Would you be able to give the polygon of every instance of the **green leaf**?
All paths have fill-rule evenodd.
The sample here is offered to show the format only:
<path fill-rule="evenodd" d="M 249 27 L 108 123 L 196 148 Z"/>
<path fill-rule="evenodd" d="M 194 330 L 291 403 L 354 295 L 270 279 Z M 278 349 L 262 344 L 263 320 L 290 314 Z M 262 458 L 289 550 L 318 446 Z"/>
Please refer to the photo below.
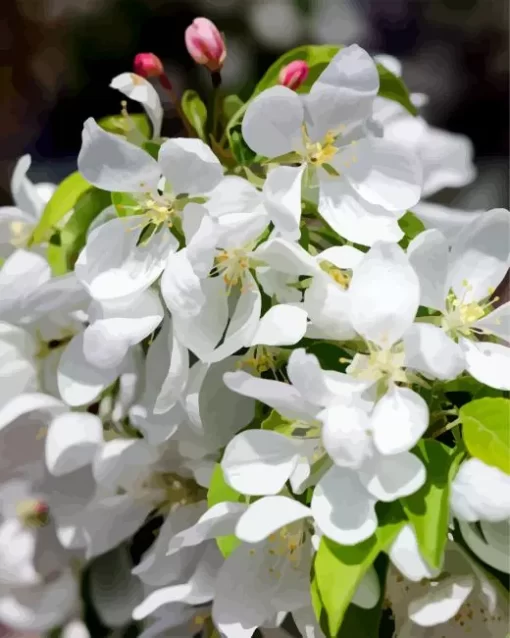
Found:
<path fill-rule="evenodd" d="M 227 131 L 227 135 L 232 153 L 238 164 L 245 166 L 252 164 L 257 156 L 248 146 L 244 140 L 241 130 L 241 124 L 239 124 Z"/>
<path fill-rule="evenodd" d="M 410 99 L 409 93 L 402 79 L 395 75 L 381 64 L 377 64 L 378 73 L 379 73 L 380 86 L 378 96 L 394 101 L 400 104 L 411 114 L 415 116 L 418 115 L 418 111 L 412 103 Z"/>
<path fill-rule="evenodd" d="M 425 230 L 425 226 L 415 214 L 408 210 L 398 221 L 400 227 L 405 234 L 405 236 L 399 243 L 403 248 L 407 248 L 410 241 Z"/>
<path fill-rule="evenodd" d="M 310 69 L 307 79 L 297 91 L 303 93 L 308 92 L 315 81 L 342 47 L 337 45 L 305 45 L 293 49 L 284 54 L 273 63 L 266 72 L 256 86 L 252 98 L 264 90 L 278 84 L 278 79 L 281 69 L 296 60 L 301 60 L 306 61 Z"/>
<path fill-rule="evenodd" d="M 216 464 L 215 468 L 211 477 L 207 497 L 208 507 L 210 508 L 217 503 L 226 502 L 239 502 L 245 497 L 239 493 L 228 485 L 225 481 L 222 469 L 220 464 Z M 217 545 L 224 557 L 229 556 L 242 542 L 234 535 L 229 535 L 216 538 Z"/>
<path fill-rule="evenodd" d="M 232 94 L 225 97 L 223 101 L 223 115 L 227 123 L 244 105 L 243 100 L 236 95 Z"/>
<path fill-rule="evenodd" d="M 205 128 L 207 120 L 207 110 L 205 105 L 196 91 L 192 90 L 186 90 L 183 95 L 181 104 L 184 114 L 199 136 L 202 140 L 206 140 Z"/>
<path fill-rule="evenodd" d="M 510 475 L 510 400 L 503 398 L 481 398 L 466 404 L 460 408 L 460 417 L 463 427 L 463 437 L 467 448 L 471 455 L 491 466 L 495 466 Z"/>
<path fill-rule="evenodd" d="M 364 575 L 380 553 L 387 549 L 405 523 L 405 517 L 399 503 L 391 503 L 379 517 L 379 526 L 374 535 L 370 538 L 354 546 L 343 546 L 323 536 L 314 563 L 314 574 L 317 591 L 312 593 L 312 598 L 317 615 L 317 600 L 323 605 L 317 620 L 321 623 L 321 616 L 326 615 L 326 635 L 331 638 L 336 637 L 342 625 L 344 617 L 354 594 Z"/>
<path fill-rule="evenodd" d="M 62 181 L 48 202 L 39 221 L 31 237 L 30 244 L 39 243 L 47 240 L 58 223 L 74 206 L 79 197 L 92 186 L 78 172 L 74 172 Z"/>
<path fill-rule="evenodd" d="M 61 275 L 72 270 L 78 256 L 86 241 L 87 230 L 92 222 L 111 202 L 111 193 L 92 187 L 81 195 L 75 203 L 73 213 L 61 231 L 53 235 L 48 246 L 48 260 L 54 275 Z"/>
<path fill-rule="evenodd" d="M 402 504 L 407 515 L 414 528 L 421 553 L 430 566 L 437 569 L 441 568 L 447 537 L 449 517 L 449 503 L 450 485 L 463 455 L 454 453 L 452 449 L 433 439 L 427 439 L 421 441 L 413 452 L 425 465 L 427 474 L 426 483 L 415 493 L 403 499 Z"/>
<path fill-rule="evenodd" d="M 129 120 L 123 115 L 110 115 L 99 119 L 98 124 L 104 130 L 110 133 L 122 136 L 126 136 L 130 133 L 132 123 L 144 138 L 151 138 L 151 126 L 148 117 L 142 113 L 138 113 L 136 114 L 129 114 Z"/>

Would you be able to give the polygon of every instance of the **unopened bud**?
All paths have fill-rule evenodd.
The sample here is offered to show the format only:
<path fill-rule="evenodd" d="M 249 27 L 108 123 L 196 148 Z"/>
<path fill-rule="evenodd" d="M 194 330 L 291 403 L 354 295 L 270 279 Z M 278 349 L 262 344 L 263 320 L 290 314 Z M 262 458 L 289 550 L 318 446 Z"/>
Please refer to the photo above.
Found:
<path fill-rule="evenodd" d="M 214 23 L 206 18 L 201 17 L 195 19 L 185 32 L 185 42 L 187 50 L 196 63 L 206 66 L 211 72 L 220 71 L 226 58 L 226 47 L 222 36 Z"/>
<path fill-rule="evenodd" d="M 145 78 L 156 77 L 161 77 L 164 73 L 163 65 L 160 59 L 154 53 L 140 53 L 135 56 L 133 64 L 133 70 L 136 74 Z"/>
<path fill-rule="evenodd" d="M 49 520 L 49 508 L 46 502 L 35 498 L 25 500 L 18 503 L 16 509 L 17 516 L 24 526 L 31 528 L 41 527 L 47 524 Z"/>
<path fill-rule="evenodd" d="M 279 76 L 279 82 L 280 84 L 293 90 L 297 90 L 307 79 L 309 71 L 309 65 L 303 60 L 296 60 L 281 69 Z"/>

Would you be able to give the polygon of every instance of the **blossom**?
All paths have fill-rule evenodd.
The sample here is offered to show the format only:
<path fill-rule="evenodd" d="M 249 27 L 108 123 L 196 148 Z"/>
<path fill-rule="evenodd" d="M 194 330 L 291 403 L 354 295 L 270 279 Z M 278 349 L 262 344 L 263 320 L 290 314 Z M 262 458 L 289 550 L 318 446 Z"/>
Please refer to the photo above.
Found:
<path fill-rule="evenodd" d="M 421 181 L 419 166 L 412 156 L 395 144 L 367 135 L 364 130 L 364 123 L 369 116 L 379 87 L 379 81 L 376 67 L 369 55 L 355 44 L 339 51 L 313 85 L 308 95 L 300 96 L 286 87 L 280 86 L 265 90 L 249 104 L 243 120 L 243 136 L 251 149 L 265 157 L 274 158 L 296 153 L 301 166 L 297 168 L 287 168 L 286 181 L 292 184 L 300 182 L 306 166 L 316 168 L 319 182 L 319 212 L 334 230 L 349 240 L 370 246 L 376 240 L 399 240 L 402 236 L 397 219 L 419 200 Z M 281 179 L 279 191 L 288 192 L 289 186 Z M 294 179 L 288 177 L 292 171 Z"/>
<path fill-rule="evenodd" d="M 441 313 L 440 325 L 443 332 L 450 339 L 446 343 L 437 326 L 417 327 L 424 350 L 431 356 L 434 351 L 442 354 L 447 349 L 457 361 L 460 368 L 465 368 L 477 380 L 489 386 L 505 390 L 510 388 L 505 372 L 510 354 L 508 347 L 498 342 L 487 342 L 480 339 L 489 334 L 504 342 L 509 340 L 508 316 L 510 304 L 506 303 L 493 310 L 490 298 L 508 270 L 510 259 L 510 213 L 502 209 L 496 209 L 483 215 L 461 233 L 450 250 L 447 239 L 437 230 L 426 231 L 413 240 L 408 249 L 408 257 L 414 269 L 419 274 L 421 290 L 421 303 Z"/>
<path fill-rule="evenodd" d="M 298 89 L 306 80 L 309 72 L 309 65 L 303 60 L 295 60 L 281 69 L 279 76 L 279 83 L 282 85 L 294 90 Z"/>
<path fill-rule="evenodd" d="M 158 139 L 161 134 L 161 128 L 164 113 L 159 96 L 156 90 L 145 78 L 150 76 L 137 70 L 137 65 L 135 64 L 135 73 L 123 73 L 113 78 L 110 84 L 111 88 L 117 89 L 126 96 L 131 99 L 140 103 L 146 112 L 152 124 L 152 139 Z M 123 114 L 125 122 L 127 137 L 129 141 L 136 141 L 136 137 L 132 139 L 129 135 L 136 126 L 130 120 L 129 116 L 124 109 Z"/>
<path fill-rule="evenodd" d="M 204 17 L 194 18 L 192 24 L 185 30 L 185 43 L 189 54 L 197 64 L 204 65 L 212 72 L 220 71 L 226 58 L 226 49 L 224 39 L 213 22 Z"/>

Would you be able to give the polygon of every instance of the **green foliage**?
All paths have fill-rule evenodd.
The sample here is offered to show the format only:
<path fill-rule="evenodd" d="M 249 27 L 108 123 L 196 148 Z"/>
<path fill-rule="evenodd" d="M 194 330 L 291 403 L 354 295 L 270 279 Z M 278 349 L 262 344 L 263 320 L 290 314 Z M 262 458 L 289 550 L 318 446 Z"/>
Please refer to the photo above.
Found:
<path fill-rule="evenodd" d="M 50 241 L 48 248 L 48 260 L 54 275 L 61 275 L 72 270 L 80 252 L 86 241 L 87 230 L 97 215 L 110 205 L 111 201 L 110 193 L 93 187 L 80 195 L 76 202 L 71 216 L 61 231 L 57 231 Z"/>
<path fill-rule="evenodd" d="M 281 415 L 276 411 L 272 410 L 269 416 L 261 423 L 261 429 L 270 430 L 286 436 L 297 438 L 303 438 L 320 437 L 320 431 L 318 427 L 311 425 L 307 423 L 286 418 Z"/>
<path fill-rule="evenodd" d="M 118 115 L 112 115 L 103 117 L 98 121 L 98 125 L 106 131 L 118 135 L 126 137 L 131 131 L 131 125 L 133 124 L 140 134 L 145 138 L 151 138 L 151 125 L 148 118 L 145 114 L 130 114 L 129 119 L 120 114 Z"/>
<path fill-rule="evenodd" d="M 413 452 L 425 464 L 427 475 L 426 483 L 415 493 L 403 499 L 402 504 L 407 515 L 414 528 L 421 553 L 430 566 L 437 569 L 441 568 L 447 536 L 449 517 L 449 498 L 451 482 L 457 470 L 463 455 L 432 439 L 421 440 Z"/>
<path fill-rule="evenodd" d="M 379 527 L 372 537 L 354 546 L 343 546 L 323 536 L 315 558 L 312 576 L 311 595 L 315 613 L 322 628 L 328 638 L 333 638 L 337 636 L 352 598 L 362 579 L 379 554 L 387 549 L 405 523 L 405 516 L 399 504 L 394 502 L 379 516 Z"/>
<path fill-rule="evenodd" d="M 398 221 L 400 227 L 405 234 L 405 236 L 399 243 L 403 248 L 407 248 L 411 240 L 421 233 L 425 230 L 425 226 L 417 216 L 409 210 Z"/>
<path fill-rule="evenodd" d="M 241 130 L 241 123 L 226 131 L 232 153 L 237 163 L 242 166 L 247 166 L 254 163 L 255 159 L 257 156 L 248 146 L 244 140 Z"/>
<path fill-rule="evenodd" d="M 243 107 L 244 103 L 236 94 L 232 94 L 225 97 L 223 101 L 222 107 L 223 111 L 223 117 L 227 122 Z"/>
<path fill-rule="evenodd" d="M 72 210 L 80 196 L 91 187 L 89 183 L 78 172 L 74 172 L 64 179 L 57 188 L 48 202 L 38 223 L 34 230 L 30 241 L 30 245 L 40 243 L 48 240 L 53 231 L 64 216 Z"/>
<path fill-rule="evenodd" d="M 142 212 L 141 208 L 137 200 L 131 195 L 127 193 L 114 192 L 110 194 L 112 202 L 119 217 L 128 217 Z"/>
<path fill-rule="evenodd" d="M 183 95 L 181 104 L 183 112 L 189 122 L 202 140 L 206 141 L 207 108 L 196 91 L 192 90 L 186 90 Z"/>
<path fill-rule="evenodd" d="M 419 114 L 416 108 L 412 103 L 410 99 L 409 93 L 402 79 L 395 75 L 381 64 L 377 64 L 377 68 L 379 73 L 380 86 L 378 96 L 394 101 L 400 104 L 411 114 L 415 116 Z"/>
<path fill-rule="evenodd" d="M 472 401 L 463 406 L 460 410 L 460 417 L 463 427 L 463 437 L 466 446 L 471 455 L 479 459 L 490 466 L 494 466 L 510 475 L 510 400 L 501 398 L 483 398 Z"/>
<path fill-rule="evenodd" d="M 208 507 L 211 508 L 212 506 L 222 502 L 240 502 L 244 497 L 239 493 L 228 485 L 225 481 L 221 465 L 217 464 L 213 472 L 210 483 L 207 496 Z M 229 535 L 216 538 L 218 547 L 225 558 L 231 554 L 242 542 L 234 535 Z"/>

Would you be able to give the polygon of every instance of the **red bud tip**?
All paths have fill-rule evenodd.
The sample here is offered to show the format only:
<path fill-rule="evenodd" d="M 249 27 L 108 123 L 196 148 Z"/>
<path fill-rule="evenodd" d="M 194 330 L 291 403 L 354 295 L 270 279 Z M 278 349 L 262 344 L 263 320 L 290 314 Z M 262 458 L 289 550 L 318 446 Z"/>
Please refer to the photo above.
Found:
<path fill-rule="evenodd" d="M 220 71 L 224 63 L 226 56 L 226 48 L 224 40 L 214 23 L 206 18 L 201 17 L 195 19 L 191 25 L 185 30 L 185 42 L 187 50 L 196 63 L 206 66 L 211 72 L 216 72 Z"/>
<path fill-rule="evenodd" d="M 309 65 L 303 60 L 296 60 L 281 69 L 279 76 L 279 83 L 282 85 L 294 90 L 298 89 L 307 79 L 309 71 Z"/>
<path fill-rule="evenodd" d="M 144 78 L 159 77 L 163 75 L 164 73 L 163 65 L 160 59 L 153 53 L 139 53 L 134 57 L 133 68 L 134 72 Z"/>

